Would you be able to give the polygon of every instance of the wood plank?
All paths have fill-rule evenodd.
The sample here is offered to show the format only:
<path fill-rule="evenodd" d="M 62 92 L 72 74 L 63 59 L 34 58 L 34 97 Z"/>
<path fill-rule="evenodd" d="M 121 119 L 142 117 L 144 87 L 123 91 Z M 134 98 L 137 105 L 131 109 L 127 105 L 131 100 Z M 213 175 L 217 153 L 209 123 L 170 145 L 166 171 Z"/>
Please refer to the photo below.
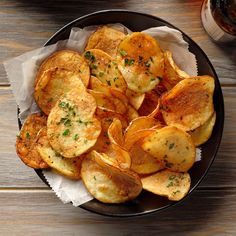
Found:
<path fill-rule="evenodd" d="M 0 87 L 0 110 L 0 118 L 1 116 L 0 125 L 0 150 L 1 156 L 0 181 L 0 188 L 11 187 L 15 188 L 24 187 L 46 187 L 35 174 L 34 171 L 24 165 L 19 159 L 15 153 L 14 145 L 16 134 L 18 133 L 18 129 L 16 115 L 16 105 L 12 94 L 9 88 Z M 235 158 L 236 148 L 235 142 L 236 138 L 236 122 L 235 124 L 236 116 L 236 87 L 228 88 L 224 87 L 223 90 L 225 102 L 225 126 L 221 146 L 215 161 L 207 176 L 200 186 L 203 187 L 235 187 L 236 170 L 236 162 Z"/>
<path fill-rule="evenodd" d="M 201 235 L 235 235 L 236 226 L 235 222 L 236 214 L 236 203 L 235 199 L 236 195 L 236 189 L 224 189 L 220 190 L 199 190 L 194 193 L 182 203 L 176 206 L 154 214 L 141 217 L 127 218 L 111 218 L 100 216 L 72 206 L 70 204 L 64 205 L 59 201 L 53 193 L 46 191 L 0 191 L 0 221 L 1 235 L 41 235 L 45 234 L 56 235 L 84 235 L 88 236 L 93 235 L 103 236 L 108 235 Z"/>
<path fill-rule="evenodd" d="M 202 27 L 200 19 L 200 11 L 202 0 L 189 1 L 175 0 L 166 1 L 162 0 L 157 2 L 153 0 L 145 1 L 139 1 L 131 0 L 127 2 L 126 0 L 114 1 L 103 0 L 98 2 L 93 0 L 84 0 L 80 1 L 74 0 L 65 1 L 59 0 L 51 1 L 47 1 L 42 4 L 38 1 L 31 1 L 30 4 L 26 1 L 2 0 L 0 3 L 0 17 L 1 21 L 0 42 L 0 84 L 8 84 L 2 62 L 13 57 L 33 49 L 40 47 L 54 32 L 67 23 L 85 14 L 100 10 L 112 8 L 115 9 L 123 8 L 135 11 L 139 11 L 160 17 L 174 24 L 189 35 L 199 44 L 209 57 L 213 64 L 218 74 L 222 84 L 235 84 L 235 76 L 236 64 L 235 55 L 236 49 L 232 45 L 223 47 L 215 44 L 209 38 Z"/>

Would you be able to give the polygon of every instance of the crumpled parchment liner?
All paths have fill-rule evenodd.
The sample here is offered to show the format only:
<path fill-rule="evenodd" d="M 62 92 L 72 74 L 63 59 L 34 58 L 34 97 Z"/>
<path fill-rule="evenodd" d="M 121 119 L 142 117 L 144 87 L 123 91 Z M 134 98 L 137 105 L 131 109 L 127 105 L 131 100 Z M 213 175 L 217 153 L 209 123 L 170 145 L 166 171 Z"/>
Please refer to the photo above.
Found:
<path fill-rule="evenodd" d="M 22 123 L 29 114 L 39 111 L 39 109 L 36 104 L 33 97 L 35 76 L 42 61 L 55 51 L 63 49 L 70 49 L 83 53 L 88 37 L 96 30 L 98 26 L 90 26 L 82 29 L 78 28 L 72 28 L 69 39 L 67 40 L 59 41 L 55 44 L 37 49 L 26 53 L 22 55 L 7 61 L 4 64 L 8 79 L 9 79 L 16 102 L 20 110 L 19 117 Z M 171 28 L 165 26 L 161 27 L 156 27 L 145 30 L 144 32 L 152 36 L 158 40 L 162 49 L 171 51 L 174 59 L 181 69 L 185 71 L 192 76 L 197 75 L 197 65 L 195 56 L 188 50 L 188 44 L 183 39 L 181 32 Z M 93 199 L 86 189 L 81 180 L 77 181 L 68 179 L 58 174 L 51 170 L 43 170 L 43 173 L 47 181 L 53 190 L 63 203 L 67 203 L 71 202 L 75 207 Z M 131 31 L 122 25 L 120 24 L 112 24 L 110 26 L 129 34 Z M 196 161 L 201 160 L 201 151 L 198 147 L 197 150 Z"/>

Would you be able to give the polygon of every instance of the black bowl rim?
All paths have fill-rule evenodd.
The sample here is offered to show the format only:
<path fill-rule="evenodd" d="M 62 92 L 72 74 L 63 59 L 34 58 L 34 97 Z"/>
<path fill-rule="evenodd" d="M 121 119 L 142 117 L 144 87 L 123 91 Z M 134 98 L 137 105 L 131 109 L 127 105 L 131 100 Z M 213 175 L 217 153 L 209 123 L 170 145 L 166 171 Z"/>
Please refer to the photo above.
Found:
<path fill-rule="evenodd" d="M 204 173 L 201 177 L 196 183 L 190 190 L 189 192 L 184 198 L 177 202 L 173 202 L 167 205 L 160 208 L 155 209 L 137 213 L 121 214 L 123 213 L 106 213 L 98 211 L 98 210 L 87 207 L 85 203 L 79 206 L 79 207 L 83 209 L 100 215 L 114 217 L 126 217 L 141 216 L 154 213 L 159 212 L 172 206 L 175 206 L 182 203 L 186 198 L 188 198 L 199 185 L 205 177 L 209 170 L 213 162 L 214 161 L 220 145 L 222 137 L 224 125 L 224 101 L 222 91 L 220 84 L 219 79 L 214 68 L 206 54 L 195 41 L 190 38 L 190 37 L 177 27 L 166 21 L 161 18 L 145 13 L 138 11 L 132 11 L 124 9 L 108 9 L 106 10 L 102 10 L 87 14 L 80 17 L 72 21 L 65 25 L 53 34 L 46 42 L 44 46 L 50 45 L 52 40 L 59 34 L 76 23 L 89 17 L 97 15 L 101 15 L 114 12 L 115 13 L 123 12 L 128 13 L 135 14 L 152 18 L 161 22 L 168 26 L 181 32 L 184 37 L 190 40 L 191 44 L 194 44 L 199 51 L 201 52 L 214 74 L 215 81 L 218 85 L 219 89 L 218 94 L 222 102 L 222 108 L 221 121 L 220 125 L 221 129 L 217 139 L 218 141 L 215 147 L 214 153 L 212 156 Z M 35 168 L 35 171 L 40 178 L 51 188 L 43 175 L 41 170 Z M 18 119 L 19 125 L 21 124 Z"/>

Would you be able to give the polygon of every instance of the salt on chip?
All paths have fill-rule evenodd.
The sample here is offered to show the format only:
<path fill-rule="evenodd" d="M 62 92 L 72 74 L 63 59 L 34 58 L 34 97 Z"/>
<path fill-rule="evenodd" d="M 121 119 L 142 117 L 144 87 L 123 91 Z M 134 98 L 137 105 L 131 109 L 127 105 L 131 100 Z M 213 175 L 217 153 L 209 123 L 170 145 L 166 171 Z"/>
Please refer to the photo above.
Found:
<path fill-rule="evenodd" d="M 38 134 L 43 127 L 46 127 L 47 121 L 47 120 L 46 116 L 39 113 L 35 113 L 28 116 L 23 125 L 18 136 L 17 135 L 16 146 L 16 150 L 17 154 L 23 162 L 31 168 L 40 169 L 48 168 L 49 166 L 43 160 L 39 154 L 36 148 L 37 144 Z"/>
<path fill-rule="evenodd" d="M 37 145 L 37 150 L 42 158 L 48 165 L 49 166 L 54 169 L 60 174 L 72 179 L 80 179 L 80 173 L 81 165 L 83 157 L 78 157 L 67 159 L 69 158 L 65 158 L 58 153 L 54 151 L 50 145 L 48 140 L 46 126 L 42 131 L 38 140 Z"/>
<path fill-rule="evenodd" d="M 164 62 L 165 66 L 163 78 L 162 82 L 167 89 L 169 90 L 174 87 L 177 83 L 184 79 L 190 78 L 190 77 L 187 73 L 183 71 L 177 66 L 172 57 L 172 53 L 168 50 L 164 52 Z"/>
<path fill-rule="evenodd" d="M 35 86 L 34 95 L 35 100 L 40 108 L 45 114 L 49 115 L 50 111 L 51 111 L 52 107 L 54 107 L 59 98 L 64 94 L 74 88 L 80 86 L 81 80 L 78 76 L 74 74 L 74 72 L 68 70 L 63 68 L 54 68 L 45 71 L 42 73 L 40 78 Z"/>
<path fill-rule="evenodd" d="M 99 27 L 89 38 L 85 49 L 86 51 L 92 49 L 99 49 L 105 52 L 111 56 L 111 57 L 115 57 L 117 53 L 118 46 L 125 36 L 126 35 L 122 32 L 107 26 L 101 26 L 103 27 Z"/>
<path fill-rule="evenodd" d="M 110 56 L 106 53 L 101 50 L 97 49 L 92 49 L 84 52 L 84 57 L 88 63 L 91 71 L 91 75 L 95 76 L 96 77 L 103 83 L 104 83 L 113 88 L 115 88 L 123 92 L 125 92 L 127 87 L 127 85 L 122 75 L 118 69 L 118 66 L 116 61 Z"/>
<path fill-rule="evenodd" d="M 65 95 L 61 97 L 51 111 L 48 118 L 47 125 L 47 130 L 50 143 L 54 150 L 59 153 L 63 156 L 69 158 L 77 157 L 87 151 L 93 146 L 94 146 L 101 131 L 101 126 L 100 122 L 94 115 L 96 108 L 96 102 L 92 95 L 86 92 L 85 88 L 82 85 L 80 88 L 76 88 L 72 90 Z"/>
<path fill-rule="evenodd" d="M 72 72 L 80 78 L 85 86 L 86 87 L 88 86 L 90 75 L 90 71 L 88 65 L 84 59 L 78 52 L 70 50 L 61 50 L 54 53 L 43 61 L 43 62 L 40 66 L 36 76 L 35 85 L 36 86 L 39 81 L 42 77 L 45 72 L 49 70 L 58 69 L 63 69 Z"/>
<path fill-rule="evenodd" d="M 162 113 L 164 119 L 167 125 L 175 126 L 186 131 L 193 130 L 202 125 L 210 118 L 214 111 L 213 99 L 214 85 L 214 79 L 209 76 L 197 76 L 182 80 L 173 88 L 162 96 L 161 99 L 160 109 Z"/>
<path fill-rule="evenodd" d="M 193 141 L 195 145 L 195 146 L 199 146 L 204 143 L 210 138 L 215 124 L 216 118 L 216 113 L 214 112 L 212 116 L 201 126 L 192 131 L 189 131 L 189 135 L 190 134 Z"/>
<path fill-rule="evenodd" d="M 160 82 L 160 78 L 162 78 L 164 70 L 164 60 L 162 51 L 157 41 L 152 37 L 144 33 L 139 32 L 135 32 L 126 36 L 122 42 L 120 43 L 117 56 L 117 60 L 119 64 L 118 67 L 127 83 L 129 89 L 136 92 L 141 93 L 147 92 L 151 90 Z"/>
<path fill-rule="evenodd" d="M 141 147 L 148 153 L 156 158 L 166 166 L 164 167 L 173 171 L 180 172 L 187 172 L 193 165 L 195 161 L 196 154 L 196 150 L 190 135 L 184 131 L 175 127 L 167 126 L 157 130 L 144 138 L 142 141 Z"/>
<path fill-rule="evenodd" d="M 184 196 L 186 196 L 189 191 L 191 182 L 190 175 L 187 173 L 178 173 L 167 170 L 163 170 L 159 172 L 157 172 L 157 173 L 147 177 L 145 177 L 141 179 L 143 187 L 143 189 L 158 195 L 168 197 L 169 200 L 173 201 L 177 201 L 181 200 Z"/>
<path fill-rule="evenodd" d="M 142 186 L 141 181 L 137 174 L 129 170 L 123 169 L 116 166 L 104 155 L 102 155 L 95 151 L 93 151 L 88 155 L 86 157 L 82 163 L 81 173 L 82 179 L 87 189 L 93 197 L 102 202 L 107 203 L 120 203 L 125 202 L 131 200 L 135 198 L 139 195 L 142 190 Z"/>
<path fill-rule="evenodd" d="M 147 174 L 151 174 L 156 172 L 164 168 L 164 166 L 161 162 L 157 161 L 157 159 L 146 152 L 141 148 L 138 142 L 136 142 L 131 148 L 129 152 L 130 154 L 131 161 L 131 165 L 130 169 L 138 174 L 142 175 Z"/>

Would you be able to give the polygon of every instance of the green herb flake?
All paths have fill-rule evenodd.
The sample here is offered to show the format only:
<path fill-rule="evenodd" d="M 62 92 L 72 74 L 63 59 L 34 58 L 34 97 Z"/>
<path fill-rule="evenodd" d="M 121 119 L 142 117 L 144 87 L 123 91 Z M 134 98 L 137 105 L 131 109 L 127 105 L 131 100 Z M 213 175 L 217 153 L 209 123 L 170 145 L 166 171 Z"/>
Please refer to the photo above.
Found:
<path fill-rule="evenodd" d="M 173 180 L 177 177 L 175 175 L 171 175 L 170 177 L 169 175 L 169 180 Z"/>
<path fill-rule="evenodd" d="M 75 140 L 77 140 L 79 137 L 78 133 L 77 135 L 76 133 L 73 138 Z"/>
<path fill-rule="evenodd" d="M 94 180 L 96 180 L 96 176 L 93 176 Z"/>
<path fill-rule="evenodd" d="M 129 66 L 134 64 L 135 60 L 133 59 L 131 59 L 125 58 L 125 66 L 128 65 L 129 65 Z"/>
<path fill-rule="evenodd" d="M 68 129 L 67 129 L 61 134 L 64 136 L 66 136 L 70 134 L 70 130 Z"/>
<path fill-rule="evenodd" d="M 122 55 L 120 56 L 126 56 L 127 54 L 128 53 L 124 50 L 122 49 L 120 51 L 119 49 L 119 53 Z"/>
<path fill-rule="evenodd" d="M 84 53 L 84 57 L 89 60 L 93 62 L 96 60 L 95 56 L 89 51 L 88 51 Z"/>
<path fill-rule="evenodd" d="M 26 132 L 26 138 L 29 139 L 30 139 L 30 135 L 29 132 Z"/>
<path fill-rule="evenodd" d="M 97 65 L 93 64 L 91 64 L 90 68 L 91 66 L 91 69 L 97 69 Z"/>
<path fill-rule="evenodd" d="M 153 77 L 149 80 L 151 81 L 155 81 L 157 79 Z"/>
<path fill-rule="evenodd" d="M 88 140 L 86 139 L 85 138 L 84 143 L 87 144 Z"/>
<path fill-rule="evenodd" d="M 99 77 L 102 77 L 104 74 L 104 72 L 99 72 Z"/>
<path fill-rule="evenodd" d="M 64 102 L 61 102 L 57 105 L 61 108 L 65 108 L 66 107 L 68 103 Z"/>
<path fill-rule="evenodd" d="M 170 182 L 165 186 L 168 188 L 174 186 L 173 182 L 172 181 Z"/>
<path fill-rule="evenodd" d="M 179 192 L 181 191 L 177 190 L 171 193 L 174 195 L 178 194 L 176 193 L 181 193 Z"/>
<path fill-rule="evenodd" d="M 76 122 L 77 122 L 81 124 L 84 122 L 80 119 L 79 118 Z"/>
<path fill-rule="evenodd" d="M 114 77 L 113 79 L 114 83 L 117 79 L 118 81 L 118 77 Z"/>

